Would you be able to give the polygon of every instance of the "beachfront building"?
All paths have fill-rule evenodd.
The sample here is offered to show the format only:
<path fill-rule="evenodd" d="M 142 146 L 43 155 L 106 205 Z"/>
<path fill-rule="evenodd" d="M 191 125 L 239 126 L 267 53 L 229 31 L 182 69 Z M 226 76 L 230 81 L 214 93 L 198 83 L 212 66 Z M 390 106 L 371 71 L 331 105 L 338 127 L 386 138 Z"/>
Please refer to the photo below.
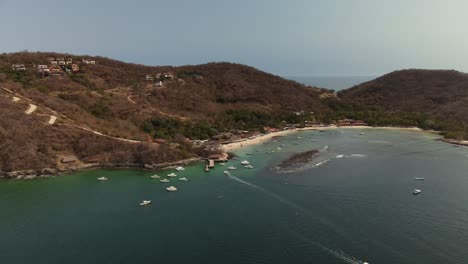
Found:
<path fill-rule="evenodd" d="M 337 122 L 337 126 L 367 126 L 367 123 L 361 120 L 347 119 L 342 119 Z"/>

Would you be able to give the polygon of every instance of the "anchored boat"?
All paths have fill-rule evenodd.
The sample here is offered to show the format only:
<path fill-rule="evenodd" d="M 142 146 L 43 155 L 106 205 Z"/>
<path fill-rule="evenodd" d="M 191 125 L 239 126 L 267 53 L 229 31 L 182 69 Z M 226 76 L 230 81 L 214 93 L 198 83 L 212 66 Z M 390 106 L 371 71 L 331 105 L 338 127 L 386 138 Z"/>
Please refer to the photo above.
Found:
<path fill-rule="evenodd" d="M 168 187 L 165 189 L 169 192 L 174 192 L 178 190 L 176 187 L 172 186 Z"/>

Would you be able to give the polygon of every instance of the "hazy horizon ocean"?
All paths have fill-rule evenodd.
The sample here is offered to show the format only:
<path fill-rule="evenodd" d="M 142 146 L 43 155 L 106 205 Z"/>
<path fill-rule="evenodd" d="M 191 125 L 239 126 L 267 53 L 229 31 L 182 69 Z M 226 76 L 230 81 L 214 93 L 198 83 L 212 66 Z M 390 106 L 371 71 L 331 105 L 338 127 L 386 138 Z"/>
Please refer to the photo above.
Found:
<path fill-rule="evenodd" d="M 81 171 L 67 176 L 42 179 L 0 181 L 0 263 L 30 264 L 79 263 L 225 263 L 229 264 L 250 263 L 282 264 L 286 263 L 359 264 L 365 261 L 374 264 L 451 264 L 468 263 L 468 195 L 466 191 L 468 184 L 468 149 L 435 141 L 436 136 L 428 133 L 399 130 L 355 129 L 338 129 L 334 130 L 301 132 L 237 150 L 238 160 L 232 160 L 206 174 L 202 163 L 187 167 L 184 171 L 166 171 L 158 172 L 162 177 L 172 172 L 191 181 L 186 183 L 171 177 L 171 183 L 165 184 L 150 178 L 156 172 L 130 169 Z M 278 173 L 274 169 L 280 162 L 293 154 L 312 149 L 321 149 L 319 157 L 303 166 L 297 166 L 289 173 Z M 167 193 L 164 188 L 170 185 L 178 186 L 179 192 Z M 239 163 L 248 159 L 255 169 L 246 169 Z M 145 199 L 152 200 L 152 205 L 140 208 L 139 203 Z M 223 173 L 227 166 L 236 166 L 229 176 Z M 411 194 L 415 188 L 424 190 L 419 196 Z M 107 182 L 96 181 L 99 176 L 109 177 Z M 414 177 L 424 177 L 425 181 L 415 181 Z"/>
<path fill-rule="evenodd" d="M 316 86 L 317 87 L 331 89 L 338 91 L 349 88 L 362 83 L 375 79 L 377 77 L 371 76 L 288 76 L 287 79 L 293 80 L 306 85 Z"/>

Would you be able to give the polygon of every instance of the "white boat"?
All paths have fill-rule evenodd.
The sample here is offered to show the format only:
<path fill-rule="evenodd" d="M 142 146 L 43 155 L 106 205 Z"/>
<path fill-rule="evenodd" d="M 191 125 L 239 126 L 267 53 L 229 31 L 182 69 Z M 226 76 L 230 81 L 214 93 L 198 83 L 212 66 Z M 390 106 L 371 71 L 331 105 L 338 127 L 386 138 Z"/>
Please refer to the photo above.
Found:
<path fill-rule="evenodd" d="M 177 191 L 177 188 L 173 186 L 169 186 L 171 187 L 167 187 L 166 190 L 169 192 L 173 192 Z"/>
<path fill-rule="evenodd" d="M 187 182 L 190 180 L 188 178 L 184 177 L 180 178 L 179 177 L 179 181 Z"/>
<path fill-rule="evenodd" d="M 297 139 L 302 139 L 302 137 L 298 136 Z"/>
<path fill-rule="evenodd" d="M 359 134 L 361 135 L 365 135 L 367 134 L 363 132 L 361 133 Z"/>
<path fill-rule="evenodd" d="M 174 177 L 178 176 L 174 173 L 171 173 L 166 176 L 170 177 Z"/>
<path fill-rule="evenodd" d="M 243 165 L 248 165 L 251 163 L 249 161 L 245 160 L 240 163 Z"/>
<path fill-rule="evenodd" d="M 151 200 L 143 200 L 140 204 L 140 206 L 145 206 L 150 204 L 151 202 Z"/>
<path fill-rule="evenodd" d="M 233 166 L 229 166 L 228 169 L 229 170 L 236 170 L 237 168 Z"/>
<path fill-rule="evenodd" d="M 180 166 L 175 168 L 177 171 L 181 171 L 185 170 L 185 168 Z"/>
<path fill-rule="evenodd" d="M 109 179 L 105 177 L 100 177 L 98 178 L 97 179 L 97 180 L 102 181 L 106 181 Z"/>
<path fill-rule="evenodd" d="M 255 166 L 248 164 L 250 165 L 246 165 L 245 168 L 253 169 L 254 167 Z"/>
<path fill-rule="evenodd" d="M 414 178 L 414 180 L 425 180 L 425 178 Z"/>
<path fill-rule="evenodd" d="M 227 164 L 223 163 L 218 164 L 221 166 L 225 166 Z"/>
<path fill-rule="evenodd" d="M 224 170 L 224 174 L 229 175 L 230 173 L 230 172 L 226 170 L 225 172 Z"/>
<path fill-rule="evenodd" d="M 162 183 L 168 183 L 171 181 L 168 179 L 163 179 L 159 181 Z"/>
<path fill-rule="evenodd" d="M 416 195 L 421 193 L 422 191 L 423 190 L 415 189 L 414 188 L 413 194 Z"/>
<path fill-rule="evenodd" d="M 150 178 L 154 179 L 158 179 L 161 177 L 158 175 L 153 175 L 151 176 L 150 177 Z"/>
<path fill-rule="evenodd" d="M 345 156 L 341 154 L 342 155 L 337 155 L 336 158 L 343 158 Z"/>

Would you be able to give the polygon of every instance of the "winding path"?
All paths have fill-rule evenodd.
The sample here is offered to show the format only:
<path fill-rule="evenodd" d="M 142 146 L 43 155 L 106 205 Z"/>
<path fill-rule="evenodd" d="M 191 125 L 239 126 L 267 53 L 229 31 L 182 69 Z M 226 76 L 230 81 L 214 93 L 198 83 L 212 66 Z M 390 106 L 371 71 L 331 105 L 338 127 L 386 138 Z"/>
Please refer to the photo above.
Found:
<path fill-rule="evenodd" d="M 37 106 L 33 104 L 29 104 L 29 108 L 27 109 L 25 113 L 29 115 L 33 113 L 37 108 Z"/>

